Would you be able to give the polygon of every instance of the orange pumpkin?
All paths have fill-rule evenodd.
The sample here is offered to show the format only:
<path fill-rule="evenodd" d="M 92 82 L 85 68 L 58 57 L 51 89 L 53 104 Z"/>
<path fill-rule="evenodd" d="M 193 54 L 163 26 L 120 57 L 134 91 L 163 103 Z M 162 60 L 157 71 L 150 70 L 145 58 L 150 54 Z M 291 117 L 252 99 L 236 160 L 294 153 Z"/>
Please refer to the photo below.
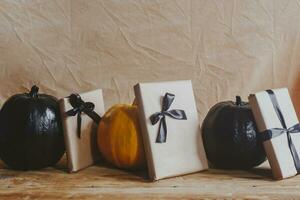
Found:
<path fill-rule="evenodd" d="M 106 112 L 102 118 L 98 128 L 98 134 L 97 141 L 99 149 L 105 159 L 117 167 L 127 169 L 137 169 L 144 168 L 146 164 L 143 143 L 142 144 L 141 132 L 138 120 L 137 111 L 137 105 L 132 105 L 119 104 L 112 107 Z"/>

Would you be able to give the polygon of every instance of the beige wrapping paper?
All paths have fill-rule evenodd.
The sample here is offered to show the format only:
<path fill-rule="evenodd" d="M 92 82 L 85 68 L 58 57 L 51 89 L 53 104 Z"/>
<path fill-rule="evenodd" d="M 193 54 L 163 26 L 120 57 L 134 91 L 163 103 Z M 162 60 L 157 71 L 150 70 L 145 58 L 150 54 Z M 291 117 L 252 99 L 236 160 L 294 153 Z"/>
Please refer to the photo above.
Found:
<path fill-rule="evenodd" d="M 64 132 L 66 151 L 68 163 L 68 167 L 70 172 L 75 172 L 79 170 L 87 167 L 95 163 L 99 158 L 99 152 L 97 146 L 97 139 L 96 141 L 97 134 L 97 130 L 98 124 L 95 124 L 91 118 L 82 112 L 81 115 L 82 120 L 81 125 L 81 131 L 80 138 L 78 137 L 77 130 L 78 126 L 77 121 L 77 115 L 73 116 L 69 116 L 65 113 L 73 108 L 69 102 L 69 98 L 65 97 L 59 101 L 61 111 L 62 121 Z M 105 112 L 103 98 L 101 89 L 96 90 L 80 94 L 83 101 L 88 102 L 92 102 L 95 106 L 94 110 L 98 115 L 102 116 Z"/>
<path fill-rule="evenodd" d="M 275 179 L 281 179 L 290 177 L 296 175 L 297 173 L 294 162 L 288 143 L 287 135 L 288 134 L 284 133 L 263 143 L 272 171 L 273 175 Z M 279 118 L 276 113 L 270 98 L 266 91 L 262 91 L 249 96 L 249 102 L 253 111 L 254 115 L 258 128 L 259 132 L 262 132 L 268 129 L 277 128 L 283 128 Z M 299 123 L 288 90 L 285 88 L 281 89 L 277 89 L 273 90 L 276 97 L 279 105 L 286 124 L 288 128 L 293 126 Z M 290 135 L 296 148 L 298 155 L 300 155 L 300 133 L 294 133 Z"/>
<path fill-rule="evenodd" d="M 149 176 L 151 180 L 156 180 L 164 178 L 186 174 L 204 170 L 208 168 L 206 157 L 202 141 L 202 137 L 200 132 L 200 128 L 191 81 L 174 81 L 170 82 L 142 83 L 136 85 L 134 88 L 139 112 L 139 117 L 148 165 Z M 179 120 L 166 116 L 167 138 L 165 143 L 157 143 L 156 140 L 158 134 L 159 122 L 152 126 L 150 119 L 151 115 L 162 110 L 162 98 L 167 93 L 175 94 L 175 98 L 170 107 L 169 110 L 176 109 L 184 110 L 187 120 Z"/>

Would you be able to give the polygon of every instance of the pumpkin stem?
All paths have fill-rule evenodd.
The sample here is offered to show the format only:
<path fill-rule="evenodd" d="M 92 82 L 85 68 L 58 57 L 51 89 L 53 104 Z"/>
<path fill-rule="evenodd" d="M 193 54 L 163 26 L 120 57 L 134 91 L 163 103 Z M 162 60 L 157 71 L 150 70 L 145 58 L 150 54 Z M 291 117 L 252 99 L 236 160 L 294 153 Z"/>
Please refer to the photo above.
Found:
<path fill-rule="evenodd" d="M 35 85 L 33 86 L 32 87 L 29 94 L 32 98 L 36 98 L 38 95 L 39 88 Z"/>
<path fill-rule="evenodd" d="M 236 105 L 241 106 L 242 102 L 242 100 L 240 96 L 236 96 Z"/>

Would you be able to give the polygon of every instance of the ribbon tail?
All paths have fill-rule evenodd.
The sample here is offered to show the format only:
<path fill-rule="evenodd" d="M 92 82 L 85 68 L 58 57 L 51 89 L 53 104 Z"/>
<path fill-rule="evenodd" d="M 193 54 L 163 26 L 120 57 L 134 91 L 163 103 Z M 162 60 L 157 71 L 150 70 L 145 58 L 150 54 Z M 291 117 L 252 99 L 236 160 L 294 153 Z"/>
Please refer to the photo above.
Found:
<path fill-rule="evenodd" d="M 92 112 L 84 112 L 98 125 L 101 119 L 101 117 L 94 111 L 90 111 Z"/>
<path fill-rule="evenodd" d="M 288 129 L 289 133 L 293 134 L 294 133 L 300 133 L 300 124 L 299 123 L 293 126 Z"/>
<path fill-rule="evenodd" d="M 277 129 L 275 128 L 273 129 L 269 129 L 264 131 L 259 134 L 259 139 L 263 142 L 277 137 L 286 132 L 286 130 L 281 128 Z"/>
<path fill-rule="evenodd" d="M 287 133 L 288 142 L 292 156 L 294 161 L 295 167 L 298 173 L 300 172 L 300 161 L 299 156 L 297 152 L 296 148 L 292 140 L 290 133 Z"/>
<path fill-rule="evenodd" d="M 167 134 L 167 128 L 165 118 L 164 116 L 160 121 L 159 125 L 159 129 L 158 134 L 156 139 L 156 143 L 164 143 L 166 142 Z"/>
<path fill-rule="evenodd" d="M 80 111 L 77 115 L 77 134 L 78 138 L 81 138 L 81 121 L 82 121 L 81 117 L 81 113 Z"/>

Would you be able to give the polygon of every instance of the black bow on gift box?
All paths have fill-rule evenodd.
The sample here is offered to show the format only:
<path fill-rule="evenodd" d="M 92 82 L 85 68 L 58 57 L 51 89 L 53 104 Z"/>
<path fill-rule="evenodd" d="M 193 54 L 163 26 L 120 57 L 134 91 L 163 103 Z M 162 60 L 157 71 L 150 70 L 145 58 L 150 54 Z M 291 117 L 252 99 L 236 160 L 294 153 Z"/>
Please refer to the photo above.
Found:
<path fill-rule="evenodd" d="M 155 125 L 160 120 L 158 134 L 156 139 L 156 143 L 164 143 L 166 142 L 167 134 L 167 128 L 166 121 L 165 117 L 168 116 L 174 119 L 181 120 L 186 120 L 187 118 L 184 110 L 175 109 L 171 110 L 168 110 L 170 107 L 173 101 L 174 101 L 175 95 L 167 92 L 163 98 L 162 105 L 162 110 L 151 115 L 150 118 L 152 125 Z"/>
<path fill-rule="evenodd" d="M 300 133 L 300 125 L 299 123 L 291 127 L 287 128 L 287 126 L 284 118 L 279 105 L 276 97 L 273 91 L 271 90 L 266 90 L 270 98 L 276 113 L 280 121 L 283 128 L 274 128 L 263 131 L 261 134 L 260 133 L 262 141 L 266 141 L 281 135 L 282 134 L 286 133 L 289 147 L 290 150 L 294 161 L 294 164 L 298 173 L 300 172 L 300 161 L 299 156 L 296 149 L 291 137 L 291 134 Z"/>
<path fill-rule="evenodd" d="M 79 94 L 72 94 L 68 97 L 70 103 L 73 108 L 65 113 L 69 116 L 73 116 L 77 115 L 77 134 L 80 139 L 81 133 L 81 120 L 82 122 L 81 116 L 82 112 L 86 114 L 97 124 L 99 124 L 101 117 L 94 111 L 95 105 L 91 102 L 84 102 L 81 98 Z"/>

